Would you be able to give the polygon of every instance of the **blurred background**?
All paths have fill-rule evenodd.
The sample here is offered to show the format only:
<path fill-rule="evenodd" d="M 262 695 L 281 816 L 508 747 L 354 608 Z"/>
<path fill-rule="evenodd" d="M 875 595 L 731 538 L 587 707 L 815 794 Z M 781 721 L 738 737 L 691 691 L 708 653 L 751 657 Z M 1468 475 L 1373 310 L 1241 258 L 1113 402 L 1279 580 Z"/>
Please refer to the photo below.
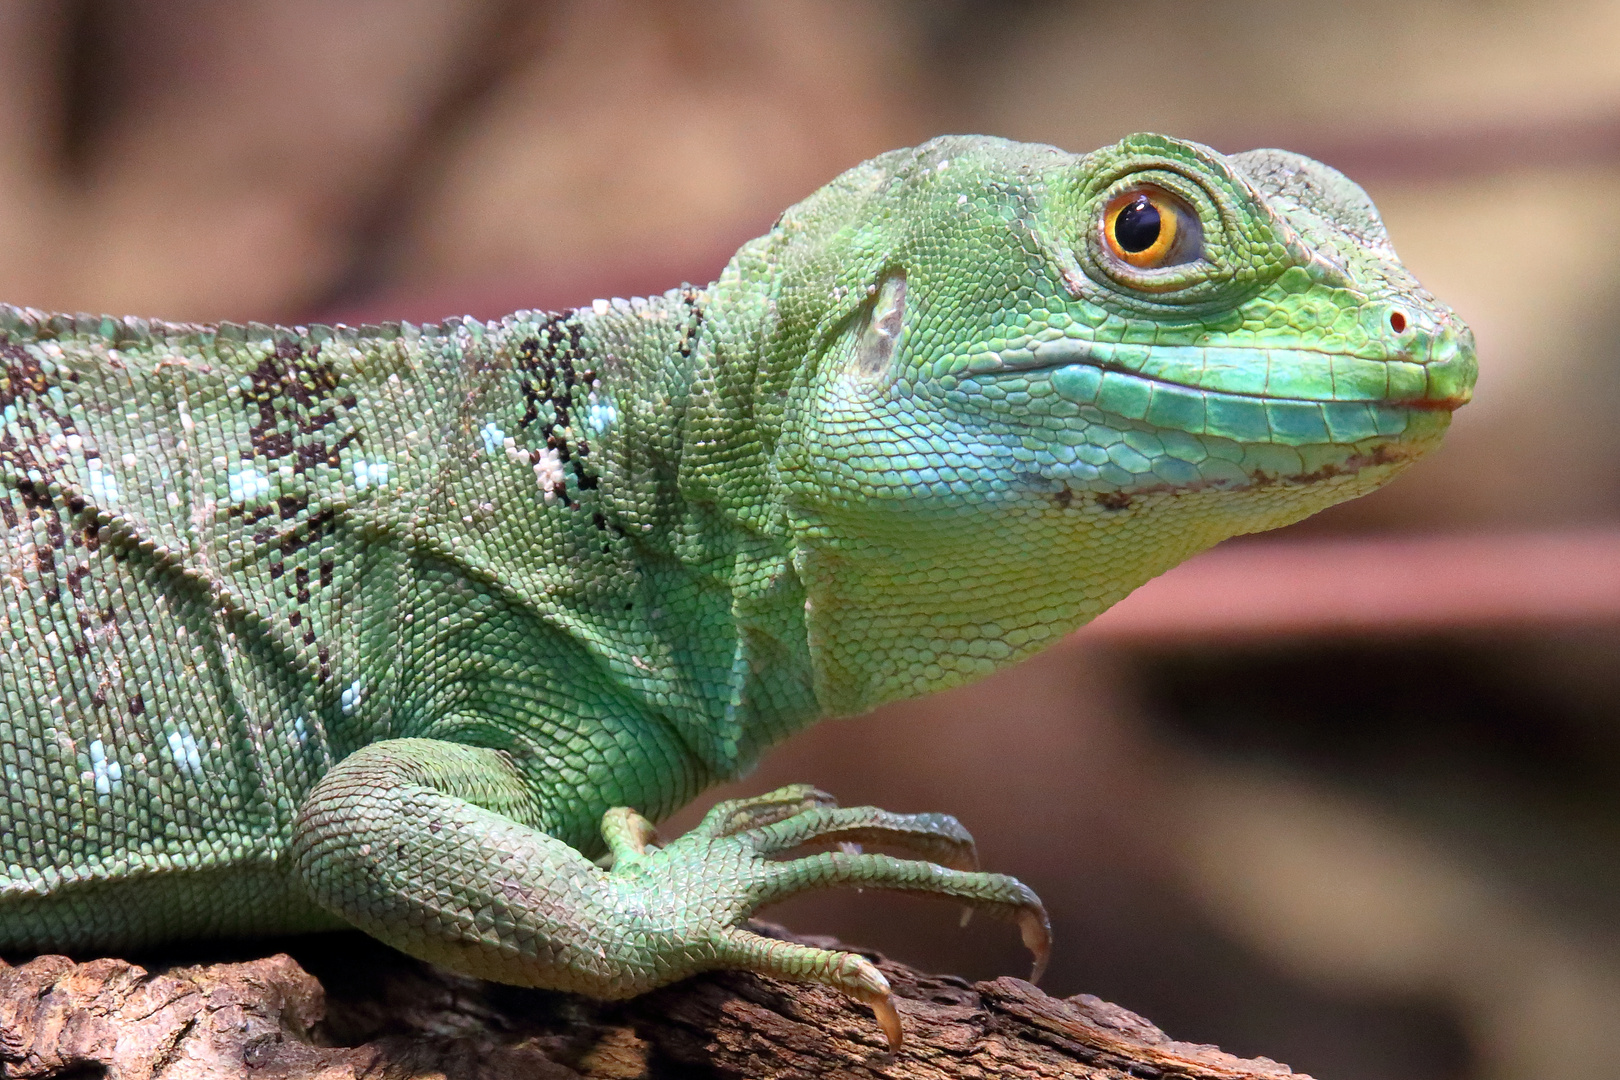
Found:
<path fill-rule="evenodd" d="M 1620 282 L 1620 4 L 1595 0 L 1142 0 L 1128 5 L 1091 0 L 714 0 L 706 4 L 471 0 L 8 0 L 0 6 L 0 298 L 37 307 L 203 320 L 422 319 L 574 304 L 711 280 L 734 248 L 840 170 L 876 153 L 948 132 L 983 132 L 1086 151 L 1135 130 L 1159 130 L 1234 151 L 1275 144 L 1319 156 L 1367 186 L 1410 268 L 1475 327 L 1483 376 L 1445 447 L 1388 489 L 1275 535 L 1229 544 L 1155 582 L 1059 649 L 975 687 L 812 729 L 723 795 L 812 780 L 848 802 L 955 812 L 976 833 L 987 866 L 1019 875 L 1049 902 L 1058 941 L 1047 990 L 1094 993 L 1141 1012 L 1177 1037 L 1278 1058 L 1327 1080 L 1612 1078 L 1620 1068 L 1620 372 L 1614 324 Z M 1014 932 L 899 896 L 837 894 L 796 900 L 773 914 L 801 931 L 834 933 L 925 967 L 979 977 L 1025 970 Z"/>

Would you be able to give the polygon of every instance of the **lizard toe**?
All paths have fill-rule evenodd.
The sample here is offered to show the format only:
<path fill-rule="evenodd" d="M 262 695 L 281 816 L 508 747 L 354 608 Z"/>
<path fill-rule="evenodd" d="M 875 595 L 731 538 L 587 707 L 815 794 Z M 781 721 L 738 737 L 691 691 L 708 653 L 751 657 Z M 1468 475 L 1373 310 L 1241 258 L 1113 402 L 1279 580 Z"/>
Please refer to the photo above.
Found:
<path fill-rule="evenodd" d="M 875 845 L 895 848 L 933 863 L 959 870 L 976 870 L 979 866 L 975 841 L 953 816 L 935 813 L 899 814 L 868 806 L 845 808 L 817 806 L 790 817 L 751 829 L 750 836 L 760 853 L 777 853 L 807 844 L 844 845 Z"/>

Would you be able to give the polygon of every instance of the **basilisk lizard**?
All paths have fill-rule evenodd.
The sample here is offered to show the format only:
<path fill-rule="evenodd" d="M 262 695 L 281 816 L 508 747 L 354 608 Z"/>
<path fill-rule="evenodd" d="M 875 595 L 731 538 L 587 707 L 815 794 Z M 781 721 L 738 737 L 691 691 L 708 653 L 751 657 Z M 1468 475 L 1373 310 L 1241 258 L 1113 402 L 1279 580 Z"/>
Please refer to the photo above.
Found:
<path fill-rule="evenodd" d="M 923 891 L 1018 920 L 1038 958 L 1049 946 L 1041 902 L 1016 879 L 976 870 L 972 838 L 949 816 L 840 807 L 808 786 L 718 805 L 695 831 L 663 845 L 650 825 L 807 723 L 972 680 L 1048 645 L 1163 570 L 1230 535 L 1276 527 L 1380 485 L 1437 442 L 1476 375 L 1470 331 L 1405 271 L 1365 193 L 1331 168 L 1280 150 L 1224 156 L 1194 143 L 1141 134 L 1085 156 L 987 138 L 947 137 L 859 165 L 787 212 L 708 285 L 566 311 L 418 326 L 189 325 L 0 309 L 0 768 L 4 772 L 0 948 L 103 950 L 183 938 L 355 926 L 411 954 L 484 978 L 617 999 L 721 966 L 825 983 L 873 1005 L 892 1043 L 901 1035 L 883 976 L 862 957 L 763 938 L 743 926 L 756 906 L 832 884 Z M 918 858 L 864 852 L 858 844 L 888 845 Z"/>

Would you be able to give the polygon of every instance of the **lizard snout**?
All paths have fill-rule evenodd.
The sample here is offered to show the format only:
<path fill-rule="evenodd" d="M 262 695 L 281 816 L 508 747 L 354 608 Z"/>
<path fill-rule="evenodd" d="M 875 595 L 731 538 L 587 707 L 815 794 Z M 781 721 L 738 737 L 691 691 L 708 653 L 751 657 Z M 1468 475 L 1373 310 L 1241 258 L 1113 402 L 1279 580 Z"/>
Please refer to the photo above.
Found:
<path fill-rule="evenodd" d="M 1403 402 L 1410 407 L 1452 411 L 1470 402 L 1477 375 L 1477 364 L 1474 338 L 1471 329 L 1454 318 L 1445 320 L 1431 339 L 1423 362 L 1427 380 L 1425 393 L 1420 400 Z"/>

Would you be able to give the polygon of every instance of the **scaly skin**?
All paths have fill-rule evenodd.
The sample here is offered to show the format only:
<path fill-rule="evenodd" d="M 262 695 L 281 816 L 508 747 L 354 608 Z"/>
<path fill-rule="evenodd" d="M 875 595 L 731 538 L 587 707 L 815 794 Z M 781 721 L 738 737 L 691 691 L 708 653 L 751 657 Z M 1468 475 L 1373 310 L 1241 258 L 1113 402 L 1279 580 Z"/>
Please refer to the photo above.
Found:
<path fill-rule="evenodd" d="M 946 138 L 858 166 L 790 211 L 706 288 L 484 324 L 287 329 L 0 313 L 3 610 L 0 614 L 0 761 L 5 781 L 0 948 L 105 950 L 186 937 L 355 925 L 408 952 L 490 979 L 622 998 L 711 967 L 738 967 L 827 983 L 872 1003 L 898 1039 L 883 978 L 862 958 L 772 942 L 739 929 L 754 907 L 807 888 L 836 884 L 928 891 L 1019 920 L 1040 954 L 1046 921 L 1035 895 L 1012 878 L 975 871 L 971 840 L 951 818 L 842 808 L 804 787 L 720 807 L 695 832 L 659 848 L 651 824 L 807 722 L 962 683 L 1036 651 L 1178 561 L 1230 535 L 1275 527 L 1378 486 L 1436 442 L 1475 378 L 1470 333 L 1402 269 L 1365 194 L 1334 171 L 1277 150 L 1228 157 L 1146 134 L 1086 156 L 983 138 Z M 896 845 L 917 860 L 837 850 L 787 861 L 770 857 L 804 842 Z"/>

